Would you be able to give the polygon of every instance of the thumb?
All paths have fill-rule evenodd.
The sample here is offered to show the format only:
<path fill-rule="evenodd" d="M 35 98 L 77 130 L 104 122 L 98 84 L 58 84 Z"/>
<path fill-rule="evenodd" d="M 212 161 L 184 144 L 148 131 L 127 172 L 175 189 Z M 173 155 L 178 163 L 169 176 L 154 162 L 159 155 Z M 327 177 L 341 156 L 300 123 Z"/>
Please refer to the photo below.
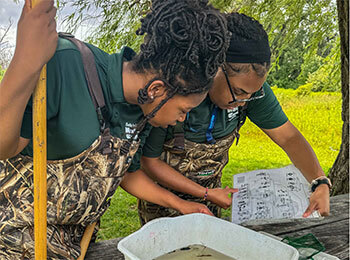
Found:
<path fill-rule="evenodd" d="M 207 209 L 200 209 L 199 213 L 200 211 L 200 213 L 209 215 L 214 216 L 214 215 L 210 210 L 206 208 Z"/>

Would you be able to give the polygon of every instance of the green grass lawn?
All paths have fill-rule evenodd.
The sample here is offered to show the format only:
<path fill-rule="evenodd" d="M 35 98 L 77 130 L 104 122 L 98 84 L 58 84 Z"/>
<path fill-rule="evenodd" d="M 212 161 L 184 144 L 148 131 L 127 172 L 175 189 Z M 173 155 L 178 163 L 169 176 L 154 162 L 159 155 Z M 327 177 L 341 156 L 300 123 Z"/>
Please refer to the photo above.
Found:
<path fill-rule="evenodd" d="M 272 88 L 276 95 L 289 119 L 302 133 L 312 146 L 317 156 L 324 171 L 327 175 L 332 166 L 339 151 L 341 140 L 341 130 L 342 126 L 341 115 L 341 93 L 312 93 L 306 96 L 298 95 L 298 90 Z M 281 149 L 275 144 L 257 127 L 248 120 L 241 130 L 241 138 L 238 146 L 233 145 L 230 150 L 230 161 L 224 169 L 222 182 L 223 186 L 232 186 L 232 176 L 237 173 L 245 172 L 258 169 L 277 168 L 290 164 L 290 160 Z M 112 199 L 110 207 L 102 218 L 101 223 L 101 229 L 98 234 L 100 239 L 102 240 L 125 236 L 135 231 L 140 228 L 135 198 L 119 188 Z M 223 217 L 230 217 L 230 210 L 223 210 Z"/>

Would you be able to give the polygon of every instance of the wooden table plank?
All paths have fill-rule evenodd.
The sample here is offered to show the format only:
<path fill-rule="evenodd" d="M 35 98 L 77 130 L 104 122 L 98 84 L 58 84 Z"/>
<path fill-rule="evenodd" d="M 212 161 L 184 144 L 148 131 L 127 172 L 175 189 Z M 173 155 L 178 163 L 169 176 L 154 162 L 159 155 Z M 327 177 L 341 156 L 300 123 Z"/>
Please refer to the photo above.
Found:
<path fill-rule="evenodd" d="M 304 219 L 296 220 L 287 220 L 281 223 L 276 223 L 276 221 L 260 221 L 260 225 L 244 225 L 256 231 L 263 231 L 280 237 L 289 236 L 293 236 L 298 237 L 310 233 L 314 234 L 326 247 L 326 253 L 336 256 L 342 260 L 349 260 L 349 194 L 348 194 L 331 197 L 331 215 L 321 220 Z M 102 241 L 90 245 L 85 259 L 88 260 L 96 259 L 101 260 L 123 260 L 124 256 L 117 249 L 117 245 L 122 238 L 115 239 Z"/>
<path fill-rule="evenodd" d="M 310 228 L 306 228 L 296 231 L 287 232 L 283 232 L 280 234 L 273 234 L 282 238 L 287 237 L 300 237 L 305 235 L 311 233 L 324 245 L 326 249 L 324 252 L 328 254 L 332 255 L 344 260 L 349 259 L 349 220 L 347 219 L 324 225 L 314 226 Z M 265 229 L 264 232 L 271 233 L 268 229 Z"/>
<path fill-rule="evenodd" d="M 87 253 L 85 257 L 85 260 L 123 260 L 125 259 L 123 254 L 117 249 L 117 246 L 119 242 L 122 238 L 118 238 L 110 240 L 106 240 L 96 243 L 91 243 L 88 249 Z"/>

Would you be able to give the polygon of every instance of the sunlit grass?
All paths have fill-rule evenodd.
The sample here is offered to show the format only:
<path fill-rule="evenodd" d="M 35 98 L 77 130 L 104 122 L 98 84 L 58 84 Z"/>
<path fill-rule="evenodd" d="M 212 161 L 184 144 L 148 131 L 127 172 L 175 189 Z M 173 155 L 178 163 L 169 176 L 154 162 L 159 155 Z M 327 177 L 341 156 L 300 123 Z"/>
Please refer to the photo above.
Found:
<path fill-rule="evenodd" d="M 342 126 L 341 115 L 341 93 L 312 93 L 306 96 L 299 96 L 297 90 L 274 88 L 274 91 L 290 121 L 299 129 L 312 146 L 319 160 L 322 167 L 326 174 L 332 166 L 339 151 L 341 140 L 341 130 Z M 230 160 L 223 172 L 222 186 L 232 186 L 232 176 L 237 173 L 245 172 L 258 169 L 277 168 L 290 164 L 290 160 L 285 154 L 282 149 L 275 144 L 257 127 L 248 120 L 242 128 L 240 141 L 238 146 L 233 145 L 230 150 Z M 140 226 L 137 212 L 136 199 L 119 188 L 112 199 L 111 206 L 101 220 L 101 229 L 99 233 L 99 239 L 103 240 L 108 239 L 125 236 L 137 230 Z M 230 210 L 224 210 L 223 217 L 230 217 Z"/>

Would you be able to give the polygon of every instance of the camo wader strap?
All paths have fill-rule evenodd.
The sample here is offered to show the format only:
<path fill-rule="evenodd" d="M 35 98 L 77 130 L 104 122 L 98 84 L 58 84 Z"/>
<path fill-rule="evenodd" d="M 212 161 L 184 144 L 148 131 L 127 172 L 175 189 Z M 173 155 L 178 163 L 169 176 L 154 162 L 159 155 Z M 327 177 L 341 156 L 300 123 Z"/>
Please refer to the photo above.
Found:
<path fill-rule="evenodd" d="M 241 127 L 242 127 L 246 120 L 246 115 L 248 103 L 246 101 L 246 103 L 243 107 L 239 107 L 238 110 L 239 111 L 238 115 L 239 119 L 237 127 L 234 130 L 234 134 L 236 138 L 236 145 L 238 145 L 239 140 L 240 136 L 239 131 Z"/>
<path fill-rule="evenodd" d="M 184 135 L 184 122 L 177 122 L 176 126 L 174 128 L 174 145 L 173 149 L 177 151 L 184 151 L 185 136 Z"/>
<path fill-rule="evenodd" d="M 101 133 L 103 133 L 107 116 L 107 111 L 105 105 L 105 101 L 102 89 L 96 67 L 94 55 L 90 49 L 86 44 L 79 40 L 75 38 L 72 34 L 60 32 L 59 36 L 70 41 L 75 44 L 81 53 L 84 69 L 86 79 L 91 98 L 96 109 L 101 128 Z"/>
<path fill-rule="evenodd" d="M 109 128 L 106 128 L 106 124 L 108 116 L 107 110 L 105 105 L 105 101 L 102 89 L 96 67 L 94 55 L 90 49 L 86 44 L 79 40 L 75 38 L 72 34 L 60 32 L 59 36 L 72 42 L 79 50 L 81 54 L 86 79 L 89 91 L 91 97 L 97 113 L 98 118 L 100 125 L 100 131 L 102 135 L 101 144 L 99 150 L 101 150 L 102 154 L 110 154 L 112 151 L 113 142 L 110 140 L 112 139 L 110 133 Z"/>

